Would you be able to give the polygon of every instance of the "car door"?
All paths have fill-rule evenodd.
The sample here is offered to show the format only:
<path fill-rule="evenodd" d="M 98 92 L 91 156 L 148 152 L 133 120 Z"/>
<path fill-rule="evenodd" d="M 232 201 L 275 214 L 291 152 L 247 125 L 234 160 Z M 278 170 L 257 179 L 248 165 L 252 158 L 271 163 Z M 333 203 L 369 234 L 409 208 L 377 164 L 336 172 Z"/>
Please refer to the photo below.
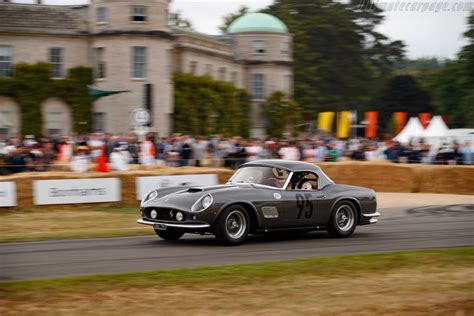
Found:
<path fill-rule="evenodd" d="M 265 206 L 266 207 L 263 211 L 271 210 L 278 215 L 278 219 L 273 220 L 269 226 L 269 228 L 286 228 L 315 226 L 320 223 L 321 215 L 321 205 L 324 205 L 325 196 L 322 190 L 317 190 L 317 176 L 313 173 L 315 184 L 315 190 L 303 190 L 292 187 L 291 180 L 289 190 L 274 190 L 273 197 Z M 303 176 L 299 174 L 294 174 L 296 181 Z M 309 173 L 305 173 L 305 176 Z"/>

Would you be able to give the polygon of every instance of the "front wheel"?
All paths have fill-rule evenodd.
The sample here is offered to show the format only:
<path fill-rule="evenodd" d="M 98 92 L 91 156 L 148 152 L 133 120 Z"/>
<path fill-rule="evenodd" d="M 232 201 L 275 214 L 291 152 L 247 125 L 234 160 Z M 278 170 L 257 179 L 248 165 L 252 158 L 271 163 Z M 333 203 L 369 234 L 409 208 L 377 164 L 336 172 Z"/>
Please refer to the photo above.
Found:
<path fill-rule="evenodd" d="M 249 216 L 245 208 L 238 205 L 227 207 L 222 213 L 216 223 L 215 230 L 215 235 L 219 244 L 232 246 L 233 245 L 238 245 L 245 241 L 249 233 L 250 227 L 250 221 Z"/>
<path fill-rule="evenodd" d="M 357 213 L 354 204 L 348 201 L 342 201 L 336 205 L 331 215 L 327 228 L 328 233 L 331 237 L 340 238 L 346 238 L 352 235 L 356 227 L 357 223 Z"/>
<path fill-rule="evenodd" d="M 155 233 L 161 238 L 165 240 L 171 241 L 180 239 L 184 234 L 184 232 L 176 230 L 169 230 L 171 229 L 163 230 L 159 230 L 155 229 Z"/>

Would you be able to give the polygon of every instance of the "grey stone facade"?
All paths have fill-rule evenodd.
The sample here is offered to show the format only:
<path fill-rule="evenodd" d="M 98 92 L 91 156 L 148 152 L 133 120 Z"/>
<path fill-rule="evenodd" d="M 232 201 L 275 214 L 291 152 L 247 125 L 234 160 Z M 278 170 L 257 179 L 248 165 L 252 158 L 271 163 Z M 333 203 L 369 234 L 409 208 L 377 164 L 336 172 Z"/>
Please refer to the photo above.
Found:
<path fill-rule="evenodd" d="M 248 89 L 254 96 L 252 112 L 253 135 L 264 133 L 264 122 L 259 113 L 262 99 L 277 90 L 291 93 L 293 76 L 291 46 L 293 37 L 287 32 L 251 28 L 244 32 L 233 32 L 223 36 L 214 36 L 169 26 L 167 20 L 169 0 L 93 0 L 89 6 L 60 6 L 21 4 L 0 2 L 0 76 L 3 66 L 22 62 L 31 63 L 42 61 L 54 63 L 56 77 L 63 77 L 70 68 L 81 65 L 94 67 L 96 75 L 95 84 L 99 89 L 112 90 L 129 90 L 129 92 L 100 99 L 93 104 L 98 123 L 97 128 L 106 132 L 119 133 L 127 132 L 133 128 L 129 113 L 135 109 L 145 106 L 145 99 L 151 100 L 152 125 L 150 129 L 164 136 L 172 133 L 173 99 L 172 72 L 177 71 L 202 75 L 209 75 L 218 80 L 232 82 L 236 87 Z M 0 133 L 12 134 L 20 130 L 17 110 L 12 110 L 15 101 L 1 96 L 0 105 Z M 71 130 L 70 126 L 64 126 L 60 131 L 64 133 Z M 48 105 L 49 100 L 45 100 L 45 108 L 58 108 Z M 44 110 L 45 124 L 50 124 Z M 70 124 L 71 120 L 65 119 L 63 124 Z M 45 126 L 44 131 L 52 130 Z"/>

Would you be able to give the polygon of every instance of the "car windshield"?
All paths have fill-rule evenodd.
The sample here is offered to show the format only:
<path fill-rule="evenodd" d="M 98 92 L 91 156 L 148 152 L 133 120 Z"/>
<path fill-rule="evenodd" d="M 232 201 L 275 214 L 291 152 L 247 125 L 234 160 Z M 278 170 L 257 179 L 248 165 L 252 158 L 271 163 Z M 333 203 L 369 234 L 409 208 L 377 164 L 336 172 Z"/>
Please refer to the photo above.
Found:
<path fill-rule="evenodd" d="M 274 187 L 279 188 L 283 188 L 289 175 L 289 171 L 282 169 L 273 167 L 253 166 L 243 167 L 236 171 L 236 172 L 232 177 L 229 182 L 232 183 L 247 183 L 265 185 Z"/>

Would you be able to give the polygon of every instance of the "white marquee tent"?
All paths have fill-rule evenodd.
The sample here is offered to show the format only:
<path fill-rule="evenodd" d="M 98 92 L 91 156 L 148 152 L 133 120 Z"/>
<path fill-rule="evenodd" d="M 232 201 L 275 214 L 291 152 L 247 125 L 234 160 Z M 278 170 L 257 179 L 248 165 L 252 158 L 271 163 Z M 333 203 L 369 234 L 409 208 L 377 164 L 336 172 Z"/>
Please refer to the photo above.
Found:
<path fill-rule="evenodd" d="M 447 126 L 441 116 L 434 116 L 430 121 L 430 123 L 424 132 L 423 135 L 425 142 L 436 147 L 440 147 L 444 143 L 450 143 L 451 141 L 449 137 L 449 130 Z"/>
<path fill-rule="evenodd" d="M 399 142 L 405 144 L 409 143 L 412 139 L 418 138 L 418 139 L 423 137 L 425 132 L 423 127 L 418 118 L 416 117 L 411 117 L 403 129 L 394 139 L 394 140 Z"/>

